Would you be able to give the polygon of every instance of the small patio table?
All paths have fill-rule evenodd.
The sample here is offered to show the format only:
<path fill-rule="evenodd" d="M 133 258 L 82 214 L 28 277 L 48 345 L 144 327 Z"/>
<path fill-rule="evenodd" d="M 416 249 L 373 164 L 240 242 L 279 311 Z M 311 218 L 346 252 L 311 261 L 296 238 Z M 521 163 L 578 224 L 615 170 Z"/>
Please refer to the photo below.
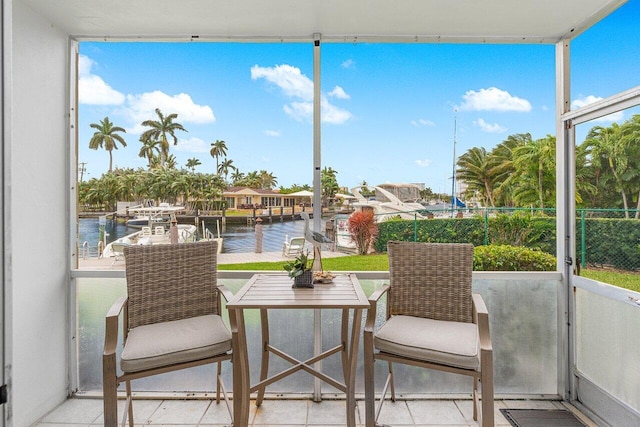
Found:
<path fill-rule="evenodd" d="M 329 284 L 316 284 L 314 288 L 292 288 L 292 280 L 285 274 L 256 274 L 249 281 L 226 305 L 229 310 L 231 329 L 234 342 L 233 377 L 234 425 L 238 427 L 248 426 L 250 396 L 251 392 L 257 392 L 256 405 L 260 406 L 267 386 L 300 370 L 304 371 L 346 393 L 346 415 L 348 427 L 355 427 L 355 411 L 356 405 L 354 392 L 357 361 L 357 353 L 361 326 L 362 310 L 370 306 L 355 274 L 338 274 Z M 341 343 L 305 361 L 300 361 L 271 345 L 269 341 L 268 309 L 342 309 Z M 250 385 L 249 367 L 246 332 L 244 318 L 244 309 L 261 309 L 262 351 L 260 381 L 254 385 Z M 313 364 L 338 352 L 342 352 L 342 363 L 344 382 L 334 379 L 314 368 Z M 267 379 L 270 352 L 291 363 L 291 367 Z M 353 310 L 351 337 L 349 339 L 349 310 Z"/>

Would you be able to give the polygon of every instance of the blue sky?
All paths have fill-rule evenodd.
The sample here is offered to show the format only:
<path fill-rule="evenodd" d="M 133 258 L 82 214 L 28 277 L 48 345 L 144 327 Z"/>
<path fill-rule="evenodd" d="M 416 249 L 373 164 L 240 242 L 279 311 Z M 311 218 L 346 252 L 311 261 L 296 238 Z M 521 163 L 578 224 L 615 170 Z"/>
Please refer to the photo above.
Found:
<path fill-rule="evenodd" d="M 335 168 L 340 186 L 353 187 L 365 180 L 369 185 L 390 182 L 423 183 L 437 192 L 450 192 L 455 121 L 457 157 L 474 146 L 493 147 L 512 134 L 530 132 L 535 140 L 555 133 L 555 51 L 552 45 L 352 44 L 322 44 L 322 165 Z M 85 180 L 108 171 L 108 153 L 87 149 L 93 130 L 88 126 L 108 116 L 116 125 L 125 127 L 127 146 L 114 151 L 114 167 L 146 167 L 146 160 L 138 157 L 142 120 L 155 119 L 154 108 L 160 108 L 164 114 L 175 113 L 189 133 L 178 132 L 179 144 L 170 148 L 181 168 L 193 156 L 203 163 L 195 170 L 214 173 L 215 161 L 209 154 L 210 144 L 219 138 L 227 142 L 228 156 L 242 173 L 265 169 L 277 177 L 279 185 L 312 184 L 312 112 L 313 43 L 169 43 L 81 42 L 80 51 L 79 162 L 86 162 Z M 640 47 L 637 27 L 640 20 L 640 0 L 632 0 L 572 43 L 572 104 L 577 107 L 640 84 Z M 606 119 L 603 124 L 626 120 L 633 112 L 628 111 Z"/>

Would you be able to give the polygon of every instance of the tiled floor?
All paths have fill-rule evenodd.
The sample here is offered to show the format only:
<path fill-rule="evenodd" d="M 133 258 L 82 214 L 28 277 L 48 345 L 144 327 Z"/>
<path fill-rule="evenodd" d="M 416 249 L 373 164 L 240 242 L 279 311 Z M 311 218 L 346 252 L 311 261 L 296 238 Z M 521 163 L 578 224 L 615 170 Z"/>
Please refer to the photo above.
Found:
<path fill-rule="evenodd" d="M 217 404 L 209 400 L 134 400 L 135 426 L 147 425 L 180 427 L 203 426 L 209 427 L 230 425 L 230 416 L 224 403 Z M 259 409 L 251 404 L 250 425 L 255 426 L 301 427 L 345 426 L 345 402 L 341 400 L 326 400 L 320 403 L 315 403 L 309 400 L 265 400 Z M 385 402 L 378 422 L 391 426 L 477 426 L 472 417 L 472 402 L 468 400 L 432 400 Z M 35 427 L 60 427 L 95 426 L 103 424 L 102 407 L 102 399 L 70 399 L 47 415 Z M 495 402 L 495 426 L 511 426 L 498 409 L 504 408 L 555 409 L 567 409 L 563 403 L 553 401 L 501 400 Z M 359 413 L 356 418 L 360 425 L 364 425 L 364 401 L 358 401 Z M 123 402 L 119 402 L 119 417 L 122 417 Z"/>

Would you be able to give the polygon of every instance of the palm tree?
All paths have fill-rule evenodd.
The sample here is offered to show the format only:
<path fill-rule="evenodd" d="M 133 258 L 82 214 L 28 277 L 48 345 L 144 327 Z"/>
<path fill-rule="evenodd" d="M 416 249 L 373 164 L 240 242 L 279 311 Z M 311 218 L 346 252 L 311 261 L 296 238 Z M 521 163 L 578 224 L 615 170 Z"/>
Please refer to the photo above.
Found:
<path fill-rule="evenodd" d="M 271 189 L 275 186 L 277 185 L 277 179 L 273 174 L 266 171 L 266 170 L 262 170 L 259 172 L 260 188 L 265 189 Z"/>
<path fill-rule="evenodd" d="M 233 185 L 237 185 L 237 183 L 241 181 L 245 176 L 244 173 L 240 172 L 236 167 L 235 170 L 232 172 L 231 177 Z"/>
<path fill-rule="evenodd" d="M 321 189 L 322 197 L 324 202 L 328 203 L 334 198 L 336 193 L 339 191 L 339 187 L 336 176 L 338 172 L 334 170 L 330 167 L 324 167 L 321 172 Z"/>
<path fill-rule="evenodd" d="M 186 168 L 191 169 L 192 172 L 195 172 L 195 167 L 196 167 L 202 164 L 201 163 L 199 159 L 195 158 L 191 158 L 187 160 L 186 164 Z"/>
<path fill-rule="evenodd" d="M 180 123 L 175 123 L 174 120 L 178 118 L 178 114 L 174 113 L 164 116 L 159 108 L 156 108 L 155 111 L 158 116 L 159 120 L 146 120 L 141 124 L 150 128 L 141 135 L 141 140 L 158 140 L 160 143 L 161 163 L 164 164 L 168 157 L 169 149 L 169 145 L 168 136 L 172 137 L 174 145 L 177 145 L 178 140 L 175 134 L 177 130 L 188 132 Z"/>
<path fill-rule="evenodd" d="M 625 144 L 627 147 L 629 154 L 629 161 L 633 163 L 629 168 L 629 171 L 632 171 L 632 176 L 629 177 L 632 188 L 632 194 L 637 194 L 637 203 L 635 217 L 636 219 L 640 218 L 640 135 L 640 114 L 635 114 L 623 124 L 621 130 Z"/>
<path fill-rule="evenodd" d="M 177 160 L 175 156 L 175 155 L 172 154 L 167 157 L 167 158 L 164 165 L 164 168 L 168 170 L 175 169 L 177 168 Z"/>
<path fill-rule="evenodd" d="M 484 206 L 489 205 L 495 207 L 493 192 L 496 178 L 494 170 L 495 158 L 488 153 L 484 147 L 475 147 L 470 149 L 458 158 L 456 174 L 458 179 L 465 182 L 467 186 L 466 192 L 472 194 L 479 194 L 481 200 Z"/>
<path fill-rule="evenodd" d="M 545 194 L 548 189 L 545 183 L 550 181 L 549 177 L 550 171 L 554 172 L 552 175 L 555 177 L 555 137 L 550 135 L 545 138 L 537 139 L 531 143 L 516 147 L 513 151 L 513 163 L 517 170 L 518 182 L 518 190 L 525 194 L 532 188 L 524 184 L 532 184 L 534 180 L 529 178 L 535 177 L 536 187 L 538 198 L 538 205 L 541 209 L 545 207 Z"/>
<path fill-rule="evenodd" d="M 219 167 L 219 163 L 218 161 L 220 156 L 226 156 L 227 152 L 227 148 L 225 140 L 217 140 L 211 144 L 210 155 L 216 159 L 216 171 L 218 174 Z"/>
<path fill-rule="evenodd" d="M 513 205 L 513 191 L 516 185 L 513 182 L 515 170 L 513 163 L 513 151 L 518 147 L 532 142 L 532 138 L 530 133 L 518 134 L 509 135 L 506 139 L 491 150 L 492 164 L 491 170 L 494 177 L 494 191 L 493 193 L 494 203 L 499 206 L 506 206 Z"/>
<path fill-rule="evenodd" d="M 142 145 L 138 155 L 142 158 L 147 158 L 148 162 L 148 167 L 151 168 L 154 163 L 154 159 L 160 154 L 159 141 L 151 139 L 145 140 L 144 141 L 141 137 L 140 141 Z"/>
<path fill-rule="evenodd" d="M 109 172 L 112 172 L 112 151 L 119 148 L 117 146 L 118 141 L 125 148 L 127 144 L 123 137 L 116 132 L 127 132 L 124 128 L 116 126 L 110 121 L 108 117 L 105 117 L 99 124 L 93 123 L 89 126 L 97 130 L 93 135 L 89 143 L 89 148 L 96 150 L 101 147 L 104 147 L 109 153 Z"/>
<path fill-rule="evenodd" d="M 621 128 L 617 123 L 613 123 L 610 127 L 595 126 L 588 132 L 585 143 L 589 150 L 591 157 L 591 161 L 596 168 L 602 165 L 606 165 L 604 169 L 608 169 L 612 176 L 616 191 L 620 192 L 625 212 L 625 217 L 628 218 L 628 203 L 623 175 L 627 170 L 628 164 L 628 157 L 626 151 L 626 141 L 622 136 Z"/>
<path fill-rule="evenodd" d="M 225 181 L 227 181 L 227 179 L 229 172 L 236 169 L 236 168 L 233 164 L 233 160 L 225 158 L 222 163 L 218 166 L 217 171 L 218 175 L 224 175 L 225 177 Z"/>

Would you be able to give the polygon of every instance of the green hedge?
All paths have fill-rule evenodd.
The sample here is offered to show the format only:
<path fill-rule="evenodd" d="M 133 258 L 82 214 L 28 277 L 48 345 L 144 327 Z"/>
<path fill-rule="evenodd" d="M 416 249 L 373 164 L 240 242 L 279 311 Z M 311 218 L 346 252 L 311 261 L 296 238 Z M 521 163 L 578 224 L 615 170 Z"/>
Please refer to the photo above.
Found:
<path fill-rule="evenodd" d="M 553 256 L 538 249 L 532 249 L 523 247 L 504 245 L 490 245 L 486 246 L 478 246 L 474 248 L 474 254 L 473 269 L 476 271 L 556 271 L 556 258 Z"/>
<path fill-rule="evenodd" d="M 581 263 L 600 267 L 608 266 L 631 271 L 640 269 L 640 220 L 632 219 L 584 219 L 585 234 L 583 255 L 582 232 L 581 221 L 577 219 L 577 255 Z"/>
<path fill-rule="evenodd" d="M 484 220 L 481 216 L 472 218 L 439 218 L 415 221 L 411 220 L 394 220 L 382 222 L 378 224 L 378 236 L 374 244 L 376 252 L 386 252 L 387 242 L 391 240 L 402 241 L 414 241 L 436 243 L 471 243 L 477 246 L 484 244 Z M 413 239 L 415 234 L 418 239 Z"/>
<path fill-rule="evenodd" d="M 521 246 L 541 251 L 556 256 L 556 218 L 543 215 L 517 212 L 512 214 L 500 214 L 486 218 L 480 215 L 470 218 L 441 218 L 418 220 L 394 220 L 379 223 L 379 233 L 374 245 L 376 252 L 385 252 L 388 240 L 412 241 L 441 243 L 460 243 L 467 242 L 479 246 L 487 244 L 498 245 Z M 620 218 L 578 218 L 576 222 L 576 251 L 578 260 L 582 265 L 601 267 L 605 266 L 630 271 L 640 270 L 640 220 Z"/>
<path fill-rule="evenodd" d="M 374 246 L 377 252 L 386 252 L 386 243 L 391 240 L 428 242 L 435 243 L 471 243 L 475 246 L 480 246 L 486 244 L 505 244 L 515 246 L 523 246 L 535 249 L 539 249 L 555 256 L 556 249 L 555 230 L 555 218 L 524 213 L 501 214 L 487 218 L 488 224 L 485 228 L 485 218 L 479 215 L 471 218 L 438 218 L 414 221 L 410 220 L 395 220 L 379 223 L 379 234 Z"/>

